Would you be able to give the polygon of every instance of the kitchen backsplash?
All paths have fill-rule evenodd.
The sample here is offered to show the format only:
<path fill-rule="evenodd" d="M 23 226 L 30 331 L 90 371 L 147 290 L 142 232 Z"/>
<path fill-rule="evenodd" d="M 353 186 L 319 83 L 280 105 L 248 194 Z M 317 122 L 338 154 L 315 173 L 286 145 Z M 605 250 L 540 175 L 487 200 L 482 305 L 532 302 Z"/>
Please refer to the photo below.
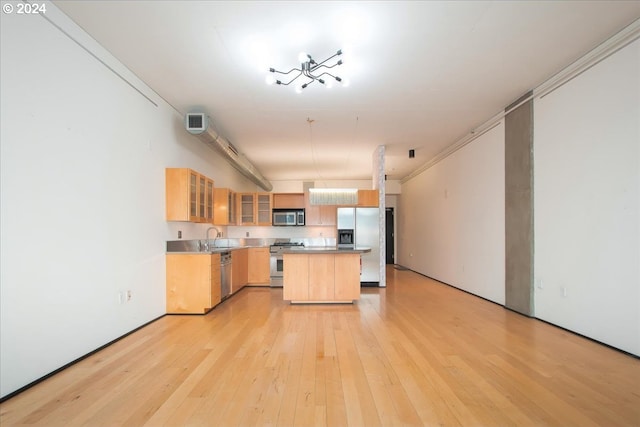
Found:
<path fill-rule="evenodd" d="M 336 234 L 335 226 L 331 227 L 315 226 L 292 226 L 288 227 L 266 226 L 228 226 L 226 237 L 233 238 L 323 238 L 332 238 L 335 240 Z"/>
<path fill-rule="evenodd" d="M 301 239 L 308 239 L 313 242 L 333 242 L 326 245 L 327 246 L 335 245 L 336 231 L 335 226 L 313 226 L 291 227 L 257 226 L 215 226 L 222 234 L 221 239 L 274 239 L 278 238 Z M 167 222 L 167 240 L 204 240 L 210 224 L 204 224 L 181 222 Z M 210 239 L 215 238 L 215 230 L 211 230 L 209 234 Z M 320 244 L 316 246 L 324 246 Z"/>

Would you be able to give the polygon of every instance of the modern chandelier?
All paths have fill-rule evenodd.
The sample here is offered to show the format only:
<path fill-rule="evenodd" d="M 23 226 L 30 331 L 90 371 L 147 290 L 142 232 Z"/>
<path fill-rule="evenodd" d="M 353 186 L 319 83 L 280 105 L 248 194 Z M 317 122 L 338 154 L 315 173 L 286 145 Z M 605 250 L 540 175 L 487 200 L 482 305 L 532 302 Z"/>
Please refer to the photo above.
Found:
<path fill-rule="evenodd" d="M 326 63 L 343 54 L 342 50 L 338 50 L 335 54 L 320 62 L 316 62 L 311 55 L 303 52 L 299 54 L 298 58 L 301 63 L 300 68 L 293 68 L 287 72 L 279 71 L 273 68 L 268 69 L 272 74 L 268 74 L 266 78 L 267 84 L 275 84 L 286 86 L 292 83 L 303 75 L 307 80 L 297 86 L 295 91 L 300 92 L 312 83 L 316 81 L 330 88 L 333 81 L 324 76 L 327 76 L 346 86 L 348 82 L 340 77 L 332 74 L 326 71 L 343 64 L 342 58 L 338 60 L 330 66 Z M 276 78 L 272 75 L 276 73 L 286 75 L 289 80 L 285 82 Z"/>

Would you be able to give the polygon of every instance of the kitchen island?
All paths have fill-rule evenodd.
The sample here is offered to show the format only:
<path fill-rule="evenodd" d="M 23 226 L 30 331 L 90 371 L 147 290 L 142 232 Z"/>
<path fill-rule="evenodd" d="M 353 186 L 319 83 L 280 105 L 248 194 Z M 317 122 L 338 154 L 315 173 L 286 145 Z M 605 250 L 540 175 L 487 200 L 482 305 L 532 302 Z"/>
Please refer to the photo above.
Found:
<path fill-rule="evenodd" d="M 344 249 L 338 249 L 334 247 L 303 247 L 301 248 L 292 248 L 283 252 L 284 273 L 283 282 L 283 299 L 295 303 L 352 303 L 360 298 L 360 254 L 372 251 L 368 248 Z"/>

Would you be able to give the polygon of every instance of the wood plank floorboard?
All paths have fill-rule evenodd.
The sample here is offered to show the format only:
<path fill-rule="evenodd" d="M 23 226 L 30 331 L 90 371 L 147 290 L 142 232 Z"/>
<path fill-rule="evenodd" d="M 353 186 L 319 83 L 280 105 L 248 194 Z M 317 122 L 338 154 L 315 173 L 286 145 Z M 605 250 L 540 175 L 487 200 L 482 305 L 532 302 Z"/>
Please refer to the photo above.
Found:
<path fill-rule="evenodd" d="M 409 271 L 387 268 L 387 288 L 363 288 L 361 300 L 352 305 L 291 305 L 282 301 L 282 289 L 251 287 L 243 290 L 204 316 L 167 315 L 1 404 L 0 426 L 287 426 L 640 426 L 640 360 L 543 322 L 521 316 L 492 303 Z"/>

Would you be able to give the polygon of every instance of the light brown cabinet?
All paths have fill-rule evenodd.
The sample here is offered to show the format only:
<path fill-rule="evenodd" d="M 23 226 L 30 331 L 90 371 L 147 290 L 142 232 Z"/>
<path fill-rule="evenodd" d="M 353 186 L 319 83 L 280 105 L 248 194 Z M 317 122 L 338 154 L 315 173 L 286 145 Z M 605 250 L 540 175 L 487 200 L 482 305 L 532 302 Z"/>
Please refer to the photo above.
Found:
<path fill-rule="evenodd" d="M 272 199 L 274 209 L 292 209 L 305 208 L 305 202 L 304 193 L 274 193 Z"/>
<path fill-rule="evenodd" d="M 359 189 L 358 192 L 358 202 L 357 207 L 379 207 L 379 194 L 378 190 L 363 190 Z"/>
<path fill-rule="evenodd" d="M 234 294 L 247 284 L 248 278 L 248 256 L 249 248 L 242 248 L 231 251 L 232 265 L 231 293 Z"/>
<path fill-rule="evenodd" d="M 266 226 L 271 225 L 271 219 L 272 199 L 270 193 L 239 193 L 238 205 L 240 213 L 240 225 L 257 225 Z"/>
<path fill-rule="evenodd" d="M 213 197 L 214 181 L 195 171 L 187 168 L 165 168 L 166 221 L 173 221 L 206 222 L 212 222 L 213 218 Z"/>
<path fill-rule="evenodd" d="M 211 179 L 200 175 L 200 181 L 203 186 L 203 190 L 204 209 L 201 216 L 201 222 L 213 223 L 214 201 L 214 181 Z"/>
<path fill-rule="evenodd" d="M 318 254 L 316 255 L 308 255 L 308 263 L 309 267 L 308 280 L 308 298 L 312 301 L 333 301 L 335 298 L 335 256 L 328 254 Z"/>
<path fill-rule="evenodd" d="M 272 224 L 272 195 L 269 193 L 256 193 L 256 209 L 257 225 L 268 226 Z"/>
<path fill-rule="evenodd" d="M 248 249 L 248 279 L 247 283 L 250 285 L 263 284 L 268 284 L 270 281 L 270 253 L 268 247 L 256 247 Z"/>
<path fill-rule="evenodd" d="M 214 195 L 213 224 L 218 225 L 236 225 L 236 193 L 228 188 L 214 188 Z"/>
<path fill-rule="evenodd" d="M 283 299 L 291 301 L 309 301 L 309 255 L 305 254 L 284 254 L 283 259 L 285 267 L 283 271 L 283 284 Z"/>
<path fill-rule="evenodd" d="M 304 197 L 305 201 L 305 225 L 316 226 L 336 226 L 337 206 L 333 205 L 311 205 L 308 193 L 305 193 Z"/>
<path fill-rule="evenodd" d="M 335 276 L 334 289 L 335 293 L 334 298 L 339 301 L 352 301 L 360 298 L 360 268 L 361 258 L 360 254 L 344 254 L 335 256 Z"/>
<path fill-rule="evenodd" d="M 290 254 L 284 253 L 283 258 L 285 265 L 283 283 L 283 299 L 298 303 L 350 303 L 360 298 L 360 255 L 356 253 L 316 254 Z"/>
<path fill-rule="evenodd" d="M 220 272 L 220 254 L 176 254 L 166 254 L 166 312 L 172 314 L 188 313 L 193 314 L 203 314 L 207 312 L 221 301 Z"/>
<path fill-rule="evenodd" d="M 255 206 L 255 193 L 238 193 L 238 209 L 239 211 L 240 225 L 256 225 Z"/>

